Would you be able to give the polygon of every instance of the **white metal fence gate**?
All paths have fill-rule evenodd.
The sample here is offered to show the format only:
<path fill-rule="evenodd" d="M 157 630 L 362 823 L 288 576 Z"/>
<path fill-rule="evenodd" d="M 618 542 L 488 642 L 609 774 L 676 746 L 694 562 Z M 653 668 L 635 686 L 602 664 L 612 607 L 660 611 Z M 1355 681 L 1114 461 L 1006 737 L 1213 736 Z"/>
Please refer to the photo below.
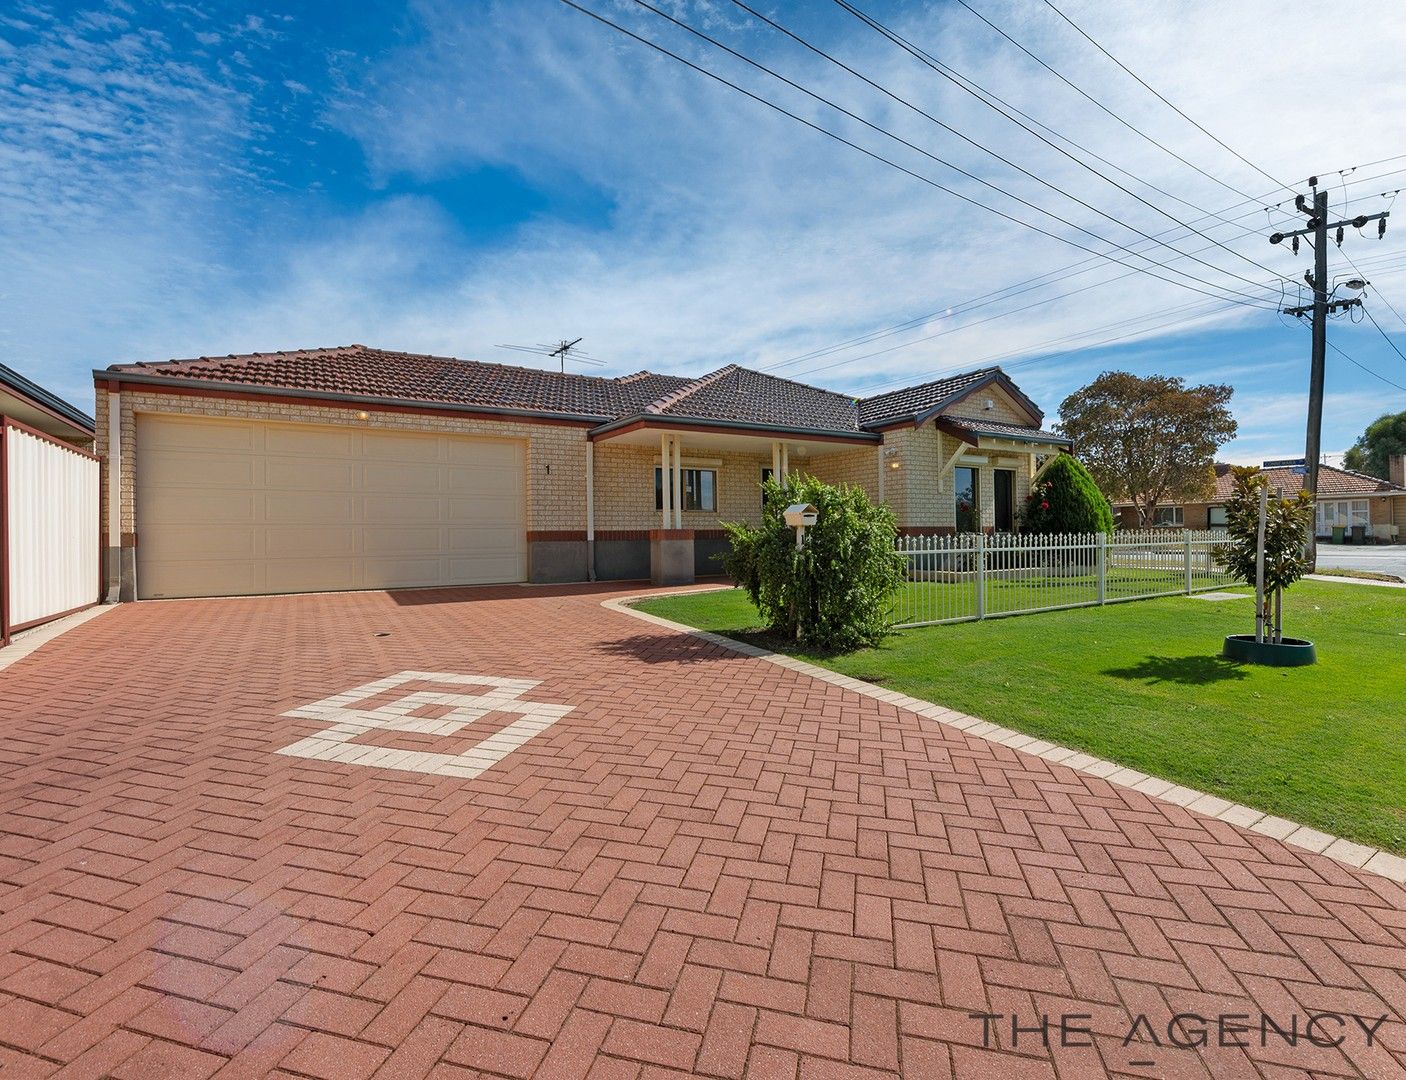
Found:
<path fill-rule="evenodd" d="M 9 634 L 50 620 L 99 601 L 98 459 L 93 455 L 6 417 L 0 419 L 0 580 L 0 645 L 8 640 Z"/>
<path fill-rule="evenodd" d="M 1215 564 L 1214 549 L 1227 541 L 1224 531 L 1151 530 L 1111 534 L 996 535 L 970 534 L 901 537 L 897 548 L 907 561 L 907 580 L 893 601 L 893 623 L 899 628 L 1072 608 L 1220 588 L 1234 580 Z"/>

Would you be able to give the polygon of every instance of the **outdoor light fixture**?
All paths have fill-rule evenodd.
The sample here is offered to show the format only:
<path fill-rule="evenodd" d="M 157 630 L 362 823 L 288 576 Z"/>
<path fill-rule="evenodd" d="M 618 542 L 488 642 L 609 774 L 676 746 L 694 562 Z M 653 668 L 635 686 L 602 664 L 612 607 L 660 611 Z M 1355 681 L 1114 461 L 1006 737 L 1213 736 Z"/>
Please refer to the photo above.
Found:
<path fill-rule="evenodd" d="M 1361 291 L 1367 286 L 1367 282 L 1359 278 L 1352 278 L 1342 283 L 1344 286 L 1354 291 Z"/>
<path fill-rule="evenodd" d="M 365 421 L 369 420 L 369 413 L 365 411 L 358 411 L 355 418 L 361 421 Z"/>

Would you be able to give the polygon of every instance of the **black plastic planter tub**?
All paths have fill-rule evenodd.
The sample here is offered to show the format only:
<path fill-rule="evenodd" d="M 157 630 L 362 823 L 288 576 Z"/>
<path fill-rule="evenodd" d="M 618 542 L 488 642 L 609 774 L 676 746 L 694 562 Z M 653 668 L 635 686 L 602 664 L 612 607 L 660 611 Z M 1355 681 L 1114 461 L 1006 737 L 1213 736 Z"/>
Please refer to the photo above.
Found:
<path fill-rule="evenodd" d="M 1264 665 L 1285 667 L 1310 665 L 1316 663 L 1316 650 L 1313 642 L 1299 639 L 1285 638 L 1280 642 L 1256 642 L 1254 635 L 1229 635 L 1224 640 L 1223 655 L 1229 659 Z"/>

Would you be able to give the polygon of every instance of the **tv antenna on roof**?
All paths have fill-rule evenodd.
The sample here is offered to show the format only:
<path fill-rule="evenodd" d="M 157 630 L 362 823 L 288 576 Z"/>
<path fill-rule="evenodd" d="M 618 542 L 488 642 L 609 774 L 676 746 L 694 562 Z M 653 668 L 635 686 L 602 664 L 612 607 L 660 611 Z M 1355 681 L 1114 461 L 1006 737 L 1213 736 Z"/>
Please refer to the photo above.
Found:
<path fill-rule="evenodd" d="M 579 352 L 572 352 L 583 339 L 579 337 L 571 341 L 562 340 L 554 345 L 540 344 L 533 346 L 502 344 L 496 347 L 510 350 L 526 352 L 541 356 L 554 357 L 559 359 L 561 372 L 565 373 L 565 365 L 567 361 L 598 366 L 606 366 L 606 362 Z"/>

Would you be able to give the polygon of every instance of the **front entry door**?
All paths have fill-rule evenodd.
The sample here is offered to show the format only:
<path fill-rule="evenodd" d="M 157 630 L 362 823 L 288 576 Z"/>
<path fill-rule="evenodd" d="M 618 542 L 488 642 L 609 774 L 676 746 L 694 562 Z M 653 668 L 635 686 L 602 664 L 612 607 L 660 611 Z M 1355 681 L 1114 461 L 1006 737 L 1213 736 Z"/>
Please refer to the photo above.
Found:
<path fill-rule="evenodd" d="M 994 524 L 996 532 L 1013 532 L 1015 527 L 1014 514 L 1014 470 L 998 469 L 994 471 L 994 487 L 995 515 Z"/>

